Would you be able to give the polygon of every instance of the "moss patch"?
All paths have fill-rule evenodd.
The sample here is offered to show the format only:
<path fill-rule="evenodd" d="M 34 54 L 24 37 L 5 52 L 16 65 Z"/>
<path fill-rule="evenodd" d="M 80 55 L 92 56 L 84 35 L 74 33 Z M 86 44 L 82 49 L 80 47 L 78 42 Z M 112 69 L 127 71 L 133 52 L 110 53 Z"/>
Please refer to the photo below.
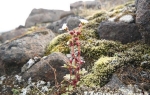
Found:
<path fill-rule="evenodd" d="M 100 86 L 100 87 L 105 85 L 109 80 L 110 79 L 112 74 L 117 70 L 123 66 L 129 66 L 129 65 L 134 67 L 137 68 L 144 68 L 142 67 L 141 66 L 141 62 L 146 61 L 150 62 L 150 48 L 149 46 L 144 44 L 140 44 L 140 43 L 135 45 L 135 43 L 131 43 L 134 44 L 131 48 L 131 44 L 126 45 L 125 47 L 128 47 L 125 51 L 121 52 L 117 52 L 113 57 L 103 56 L 95 62 L 93 68 L 92 66 L 92 71 L 88 74 L 82 77 L 81 82 L 80 80 L 80 85 L 84 85 L 93 87 L 94 86 Z M 148 68 L 147 71 L 149 71 Z M 149 57 L 146 56 L 148 55 Z"/>
<path fill-rule="evenodd" d="M 69 53 L 69 48 L 67 44 L 68 40 L 72 37 L 67 33 L 62 33 L 64 34 L 61 34 L 54 38 L 47 47 L 46 50 L 45 54 L 48 55 L 54 52 L 61 52 L 67 54 L 65 53 Z"/>
<path fill-rule="evenodd" d="M 103 86 L 106 82 L 107 84 L 108 80 L 111 76 L 111 75 L 114 71 L 115 67 L 115 63 L 110 63 L 113 62 L 115 59 L 115 57 L 102 57 L 96 62 L 95 63 L 92 69 L 92 72 L 84 76 L 83 77 L 80 82 L 79 84 L 82 85 L 84 85 L 92 87 L 99 86 Z"/>

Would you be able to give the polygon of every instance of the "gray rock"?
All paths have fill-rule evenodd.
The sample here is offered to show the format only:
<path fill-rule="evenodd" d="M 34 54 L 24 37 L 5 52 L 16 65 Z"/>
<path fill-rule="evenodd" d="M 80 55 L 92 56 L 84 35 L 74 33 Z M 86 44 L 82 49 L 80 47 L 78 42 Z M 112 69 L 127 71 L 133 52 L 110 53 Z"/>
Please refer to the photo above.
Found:
<path fill-rule="evenodd" d="M 17 27 L 19 28 L 6 32 L 2 33 L 0 36 L 0 41 L 3 43 L 8 40 L 10 40 L 19 36 L 25 33 L 26 31 L 27 33 L 27 28 L 22 28 L 24 27 L 21 28 Z"/>
<path fill-rule="evenodd" d="M 55 80 L 54 72 L 52 68 L 56 69 L 57 81 L 60 82 L 63 80 L 63 76 L 64 76 L 68 73 L 70 72 L 66 69 L 61 67 L 62 66 L 68 62 L 69 62 L 68 58 L 63 54 L 58 52 L 54 53 L 53 53 L 49 55 L 44 59 L 42 59 L 34 65 L 28 70 L 24 73 L 22 75 L 23 79 L 27 80 L 27 79 L 31 77 L 33 81 L 39 80 L 39 79 L 41 80 L 50 81 L 52 86 L 53 84 L 54 86 Z"/>
<path fill-rule="evenodd" d="M 25 27 L 29 27 L 33 26 L 37 24 L 43 23 L 52 22 L 56 21 L 66 16 L 74 14 L 72 13 L 74 12 L 59 10 L 54 10 L 40 9 L 33 9 L 30 14 L 25 23 Z"/>
<path fill-rule="evenodd" d="M 136 0 L 136 10 L 137 8 L 136 13 L 136 22 L 139 26 L 141 34 L 145 43 L 148 44 L 150 44 L 150 20 L 149 22 L 150 16 L 150 9 L 149 11 L 150 7 L 150 0 Z"/>
<path fill-rule="evenodd" d="M 70 15 L 72 16 L 65 17 L 59 20 L 48 25 L 47 28 L 52 30 L 53 32 L 58 33 L 63 33 L 67 31 L 60 30 L 65 22 L 66 24 L 67 22 L 67 25 L 70 31 L 71 30 L 77 27 L 78 27 L 78 26 L 80 22 L 79 19 L 82 18 L 74 15 Z"/>
<path fill-rule="evenodd" d="M 140 0 L 135 0 L 135 8 L 137 11 L 138 1 Z"/>
<path fill-rule="evenodd" d="M 111 79 L 111 80 L 104 86 L 109 88 L 112 89 L 117 89 L 125 86 L 125 84 L 118 78 L 116 74 L 113 74 L 112 78 Z"/>
<path fill-rule="evenodd" d="M 84 7 L 88 9 L 101 9 L 101 5 L 99 1 L 84 1 Z"/>
<path fill-rule="evenodd" d="M 2 44 L 0 47 L 0 68 L 4 68 L 2 69 L 6 72 L 4 73 L 11 74 L 13 72 L 20 72 L 21 68 L 21 66 L 27 62 L 30 58 L 34 58 L 35 56 L 40 57 L 44 56 L 45 50 L 46 47 L 49 43 L 55 36 L 53 32 L 49 30 L 45 29 L 46 30 L 43 30 L 31 33 L 18 38 L 15 40 L 13 40 L 7 43 Z M 4 72 L 0 72 L 0 76 L 2 73 Z"/>
<path fill-rule="evenodd" d="M 80 22 L 79 17 L 71 17 L 67 19 L 67 25 L 69 29 L 70 30 L 71 30 L 79 26 Z"/>
<path fill-rule="evenodd" d="M 82 9 L 84 7 L 83 2 L 84 1 L 76 1 L 78 2 L 71 3 L 70 6 L 70 10 L 75 10 Z"/>
<path fill-rule="evenodd" d="M 139 40 L 142 38 L 137 25 L 133 23 L 134 24 L 130 24 L 121 22 L 104 22 L 100 23 L 100 24 L 98 28 L 98 32 L 100 39 L 104 39 L 109 40 L 119 41 L 124 44 Z"/>

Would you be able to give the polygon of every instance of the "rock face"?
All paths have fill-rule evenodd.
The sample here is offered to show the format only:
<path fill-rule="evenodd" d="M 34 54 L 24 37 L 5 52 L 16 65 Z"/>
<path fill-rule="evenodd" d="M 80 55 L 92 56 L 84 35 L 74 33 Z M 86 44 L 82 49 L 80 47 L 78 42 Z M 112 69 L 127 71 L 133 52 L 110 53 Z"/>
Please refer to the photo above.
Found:
<path fill-rule="evenodd" d="M 23 36 L 18 38 L 18 39 L 10 41 L 10 42 L 3 44 L 0 46 L 0 65 L 4 66 L 3 70 L 6 71 L 5 73 L 9 74 L 13 72 L 15 70 L 20 70 L 20 66 L 21 66 L 26 63 L 29 59 L 34 57 L 35 56 L 40 56 L 40 57 L 44 55 L 45 49 L 46 47 L 49 43 L 55 36 L 50 30 L 40 30 L 42 31 L 37 31 Z M 0 76 L 2 73 L 4 72 L 0 72 Z M 15 69 L 16 68 L 18 69 Z"/>
<path fill-rule="evenodd" d="M 72 14 L 74 13 L 72 12 L 60 10 L 54 10 L 40 9 L 33 9 L 30 14 L 26 21 L 25 26 L 26 27 L 30 27 L 35 25 L 41 23 L 53 22 L 59 20 L 59 19 Z"/>
<path fill-rule="evenodd" d="M 149 32 L 150 28 L 150 19 L 149 21 L 150 17 L 150 9 L 149 11 L 150 7 L 150 0 L 136 0 L 136 10 L 137 8 L 136 13 L 136 23 L 139 25 L 141 34 L 145 43 L 150 44 L 150 30 Z"/>
<path fill-rule="evenodd" d="M 76 16 L 72 15 L 71 16 L 65 17 L 48 25 L 47 28 L 52 30 L 53 32 L 57 33 L 61 33 L 66 32 L 58 29 L 62 28 L 63 24 L 66 23 L 67 23 L 68 28 L 71 30 L 77 27 L 78 27 L 78 26 L 80 22 L 79 20 L 81 17 Z"/>
<path fill-rule="evenodd" d="M 54 52 L 56 53 L 53 53 L 49 55 L 44 59 L 42 59 L 34 65 L 28 70 L 24 73 L 22 75 L 25 80 L 26 80 L 31 77 L 33 81 L 34 80 L 42 79 L 40 80 L 50 81 L 53 86 L 55 82 L 54 70 L 52 68 L 56 69 L 57 81 L 60 82 L 63 80 L 63 76 L 64 76 L 68 73 L 69 73 L 67 69 L 60 67 L 62 66 L 68 62 L 69 62 L 68 58 L 63 54 L 58 52 Z"/>
<path fill-rule="evenodd" d="M 91 9 L 101 9 L 101 6 L 99 1 L 83 1 L 85 2 L 81 1 L 76 1 L 78 2 L 71 3 L 70 6 L 70 10 L 80 10 L 84 8 Z"/>
<path fill-rule="evenodd" d="M 0 36 L 0 40 L 2 43 L 6 41 L 21 35 L 25 33 L 26 31 L 27 33 L 27 29 L 25 28 L 17 28 L 19 29 L 15 29 L 11 31 L 2 33 Z"/>
<path fill-rule="evenodd" d="M 109 40 L 119 41 L 123 43 L 124 44 L 139 40 L 142 38 L 138 28 L 136 25 L 136 24 L 133 23 L 133 24 L 124 23 L 120 22 L 104 22 L 100 23 L 100 24 L 98 28 L 98 32 L 100 39 L 104 39 Z"/>

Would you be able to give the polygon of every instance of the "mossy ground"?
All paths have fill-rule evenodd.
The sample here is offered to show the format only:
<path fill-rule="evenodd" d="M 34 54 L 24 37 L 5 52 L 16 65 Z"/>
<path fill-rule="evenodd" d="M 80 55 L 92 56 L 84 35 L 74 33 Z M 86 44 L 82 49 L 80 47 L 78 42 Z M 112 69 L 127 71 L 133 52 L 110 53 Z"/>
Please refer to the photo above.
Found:
<path fill-rule="evenodd" d="M 89 70 L 90 71 L 89 74 L 85 75 L 82 80 L 81 83 L 82 84 L 90 86 L 102 86 L 108 82 L 112 74 L 118 69 L 122 66 L 131 64 L 140 67 L 140 63 L 145 60 L 141 57 L 145 54 L 149 54 L 150 56 L 150 47 L 140 42 L 136 43 L 137 42 L 126 44 L 124 45 L 119 42 L 104 40 L 100 40 L 100 39 L 97 34 L 97 28 L 100 22 L 101 22 L 108 19 L 109 16 L 115 16 L 121 12 L 123 12 L 120 10 L 134 2 L 132 1 L 124 5 L 116 6 L 118 7 L 113 8 L 110 12 L 113 11 L 113 14 L 110 15 L 109 12 L 104 11 L 97 13 L 88 19 L 89 21 L 89 23 L 84 26 L 83 27 L 81 31 L 80 42 L 81 40 L 81 53 L 84 58 L 86 63 L 82 66 Z M 69 53 L 70 50 L 66 43 L 70 38 L 69 34 L 67 33 L 63 33 L 65 34 L 62 34 L 53 39 L 46 49 L 46 55 L 47 55 L 56 51 L 58 52 L 58 51 L 66 54 Z M 132 14 L 132 12 L 127 12 L 127 11 L 123 14 L 127 13 Z M 92 77 L 92 81 L 91 79 Z"/>
<path fill-rule="evenodd" d="M 117 52 L 117 50 L 113 57 L 104 56 L 97 60 L 94 64 L 90 73 L 84 76 L 83 77 L 81 81 L 82 86 L 83 84 L 89 86 L 102 86 L 106 84 L 109 80 L 112 74 L 116 72 L 115 71 L 120 69 L 120 68 L 124 67 L 128 66 L 127 67 L 131 66 L 130 69 L 133 65 L 134 69 L 139 68 L 143 69 L 144 71 L 144 68 L 146 72 L 149 72 L 149 68 L 145 69 L 147 68 L 142 66 L 141 67 L 141 62 L 148 61 L 149 63 L 150 59 L 150 47 L 148 45 L 142 44 L 138 43 L 140 44 L 132 45 L 132 47 L 129 46 L 132 44 L 125 45 L 123 46 L 128 47 L 125 51 L 121 52 Z M 150 67 L 149 66 L 148 62 L 146 66 Z M 150 78 L 146 79 L 144 79 L 148 81 L 149 79 Z M 146 55 L 147 55 L 147 57 L 143 57 Z M 135 79 L 134 82 L 135 84 Z M 123 74 L 123 71 L 122 72 Z"/>

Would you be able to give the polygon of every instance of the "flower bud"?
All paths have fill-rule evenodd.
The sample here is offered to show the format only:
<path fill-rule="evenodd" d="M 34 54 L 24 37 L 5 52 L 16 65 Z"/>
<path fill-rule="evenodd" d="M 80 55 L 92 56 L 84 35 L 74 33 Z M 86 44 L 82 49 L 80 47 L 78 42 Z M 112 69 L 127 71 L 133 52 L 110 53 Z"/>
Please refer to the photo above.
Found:
<path fill-rule="evenodd" d="M 82 33 L 78 31 L 77 30 L 76 34 L 79 35 Z"/>
<path fill-rule="evenodd" d="M 74 40 L 79 40 L 79 38 L 77 37 L 75 37 Z"/>
<path fill-rule="evenodd" d="M 74 34 L 74 31 L 71 31 L 69 32 L 71 36 L 72 35 Z"/>
<path fill-rule="evenodd" d="M 76 57 L 75 56 L 74 52 L 72 55 L 71 53 L 72 57 Z"/>
<path fill-rule="evenodd" d="M 81 55 L 81 53 L 82 52 L 78 51 L 78 55 Z"/>
<path fill-rule="evenodd" d="M 71 84 L 74 85 L 78 84 L 77 83 L 77 80 L 75 79 L 73 80 L 72 80 Z"/>
<path fill-rule="evenodd" d="M 69 42 L 69 46 L 74 46 L 73 41 L 71 39 Z"/>

